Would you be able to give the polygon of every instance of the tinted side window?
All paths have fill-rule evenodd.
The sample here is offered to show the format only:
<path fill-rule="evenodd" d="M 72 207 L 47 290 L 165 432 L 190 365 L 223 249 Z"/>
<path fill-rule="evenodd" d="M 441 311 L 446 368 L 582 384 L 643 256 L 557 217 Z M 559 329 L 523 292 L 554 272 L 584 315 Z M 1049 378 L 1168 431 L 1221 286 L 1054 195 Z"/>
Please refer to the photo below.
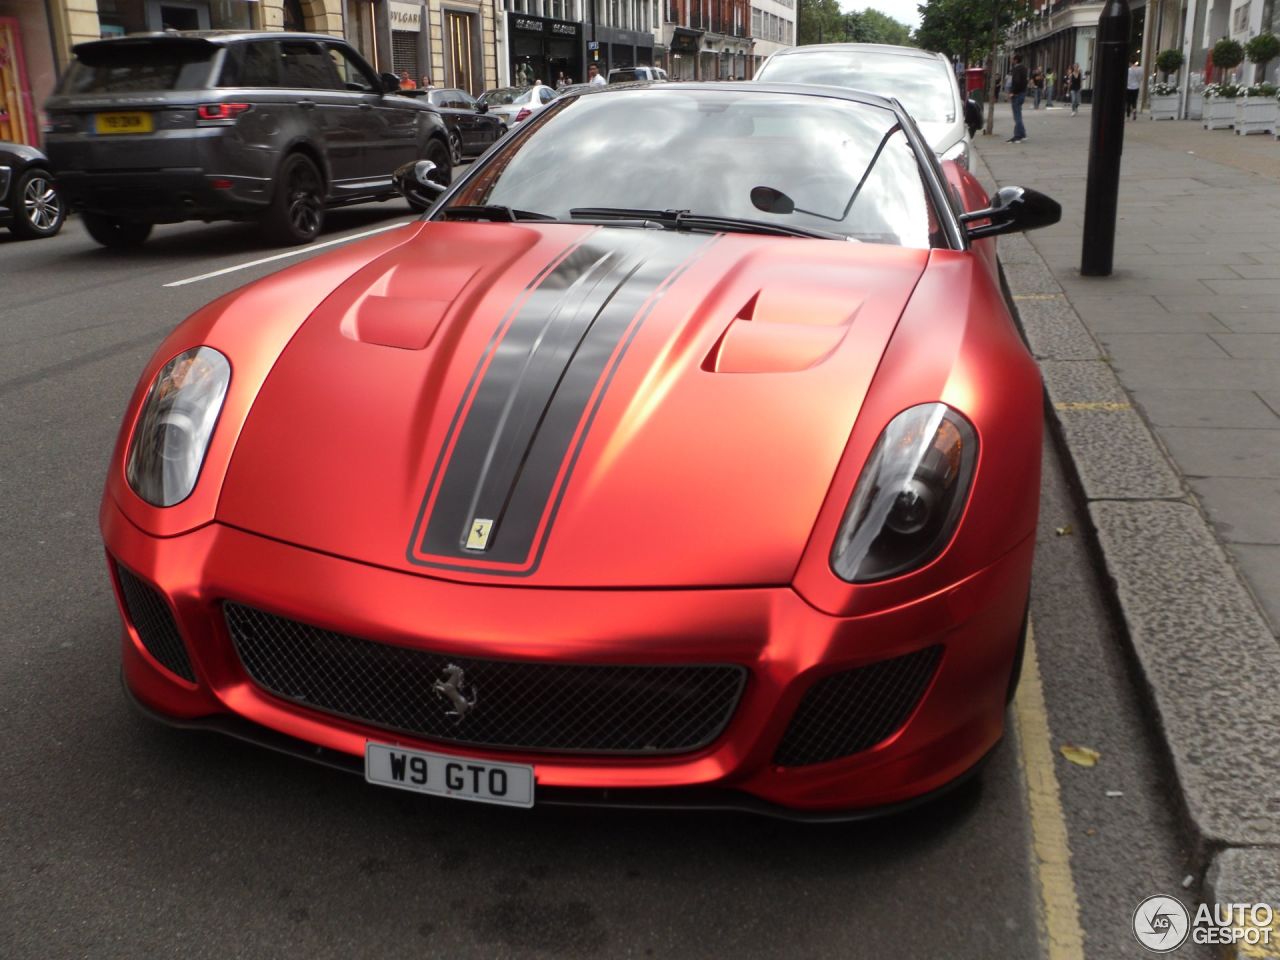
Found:
<path fill-rule="evenodd" d="M 372 78 L 342 49 L 335 46 L 329 46 L 328 52 L 340 81 L 343 89 L 365 92 L 376 92 L 376 87 Z"/>
<path fill-rule="evenodd" d="M 343 89 L 344 85 L 338 79 L 332 62 L 319 43 L 311 41 L 290 41 L 281 43 L 281 84 L 286 87 L 312 89 Z"/>
<path fill-rule="evenodd" d="M 280 85 L 279 70 L 280 56 L 276 42 L 255 42 L 235 46 L 229 50 L 222 69 L 219 86 L 224 87 L 272 87 Z"/>

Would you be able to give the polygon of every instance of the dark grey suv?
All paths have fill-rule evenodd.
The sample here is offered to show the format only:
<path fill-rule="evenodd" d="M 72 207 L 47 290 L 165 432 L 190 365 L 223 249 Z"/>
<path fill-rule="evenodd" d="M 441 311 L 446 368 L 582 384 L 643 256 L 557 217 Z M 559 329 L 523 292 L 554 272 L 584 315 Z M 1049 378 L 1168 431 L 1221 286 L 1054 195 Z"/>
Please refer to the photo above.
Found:
<path fill-rule="evenodd" d="M 400 96 L 396 78 L 377 74 L 346 41 L 325 35 L 278 33 L 169 32 L 82 43 L 54 96 L 47 101 L 46 149 L 67 202 L 82 214 L 87 230 L 101 244 L 118 247 L 142 243 L 154 224 L 191 220 L 260 219 L 267 234 L 279 242 L 307 243 L 319 233 L 326 207 L 398 197 L 392 175 L 397 166 L 420 159 L 432 161 L 443 184 L 451 175 L 447 129 L 438 112 L 423 101 Z"/>

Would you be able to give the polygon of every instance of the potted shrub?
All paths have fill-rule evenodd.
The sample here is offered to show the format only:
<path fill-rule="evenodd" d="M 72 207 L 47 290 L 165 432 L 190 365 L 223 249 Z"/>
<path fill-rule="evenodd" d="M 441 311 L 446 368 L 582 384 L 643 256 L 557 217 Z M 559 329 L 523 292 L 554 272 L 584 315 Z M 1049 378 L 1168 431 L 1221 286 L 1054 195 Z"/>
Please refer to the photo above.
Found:
<path fill-rule="evenodd" d="M 1242 95 L 1236 100 L 1236 110 L 1235 131 L 1240 135 L 1262 132 L 1275 134 L 1277 130 L 1277 122 L 1280 117 L 1280 106 L 1277 102 L 1277 86 L 1269 83 L 1252 84 L 1242 90 Z"/>
<path fill-rule="evenodd" d="M 1152 120 L 1169 119 L 1176 119 L 1178 115 L 1179 97 L 1179 86 L 1169 81 L 1170 74 L 1176 74 L 1183 64 L 1183 54 L 1175 49 L 1166 49 L 1159 54 L 1156 61 L 1157 68 L 1162 74 L 1162 80 L 1151 85 L 1149 102 L 1150 116 Z"/>
<path fill-rule="evenodd" d="M 1220 129 L 1229 129 L 1235 124 L 1236 110 L 1236 101 L 1243 88 L 1238 84 L 1227 82 L 1208 84 L 1204 90 L 1204 105 L 1202 119 L 1203 128 L 1207 130 Z"/>
<path fill-rule="evenodd" d="M 1253 78 L 1256 82 L 1266 83 L 1266 67 L 1270 61 L 1280 55 L 1280 39 L 1270 33 L 1261 33 L 1248 41 L 1245 47 L 1245 52 L 1250 62 L 1255 64 L 1255 74 Z"/>

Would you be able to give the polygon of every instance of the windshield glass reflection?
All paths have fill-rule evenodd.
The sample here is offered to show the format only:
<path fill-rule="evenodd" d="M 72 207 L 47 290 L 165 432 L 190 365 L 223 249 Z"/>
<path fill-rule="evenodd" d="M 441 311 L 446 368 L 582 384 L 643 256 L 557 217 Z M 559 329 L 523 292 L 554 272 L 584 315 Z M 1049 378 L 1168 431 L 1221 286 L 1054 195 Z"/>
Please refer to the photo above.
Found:
<path fill-rule="evenodd" d="M 453 205 L 498 205 L 567 219 L 575 207 L 619 207 L 691 211 L 698 214 L 735 217 L 825 230 L 863 241 L 926 247 L 942 244 L 914 154 L 892 111 L 839 99 L 762 92 L 741 88 L 720 90 L 632 90 L 587 95 L 557 104 L 523 137 L 517 137 L 496 152 L 482 170 L 449 201 Z M 752 203 L 753 189 L 768 187 L 791 200 L 782 213 Z"/>
<path fill-rule="evenodd" d="M 956 116 L 952 80 L 947 67 L 939 60 L 914 56 L 854 51 L 827 50 L 789 54 L 775 57 L 756 75 L 756 81 L 821 84 L 856 89 L 898 99 L 917 122 L 955 122 Z"/>

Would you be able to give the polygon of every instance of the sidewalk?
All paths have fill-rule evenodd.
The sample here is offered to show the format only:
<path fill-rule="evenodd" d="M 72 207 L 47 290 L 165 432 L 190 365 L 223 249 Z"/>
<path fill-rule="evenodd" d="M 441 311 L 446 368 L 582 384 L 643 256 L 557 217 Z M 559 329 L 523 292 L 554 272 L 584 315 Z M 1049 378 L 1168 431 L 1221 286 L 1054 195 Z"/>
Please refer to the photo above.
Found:
<path fill-rule="evenodd" d="M 1053 227 L 999 240 L 1004 277 L 1033 351 L 1040 361 L 1053 414 L 1077 471 L 1138 666 L 1147 683 L 1204 863 L 1217 856 L 1208 880 L 1219 896 L 1261 884 L 1251 895 L 1280 905 L 1280 476 L 1280 144 L 1269 136 L 1239 137 L 1230 131 L 1203 131 L 1198 123 L 1140 120 L 1126 124 L 1113 276 L 1085 278 L 1079 272 L 1090 125 L 1089 109 L 1023 109 L 1028 141 L 1009 145 L 1012 121 L 1008 104 L 999 105 L 994 137 L 977 136 L 977 173 L 986 186 L 1017 184 L 1041 190 L 1063 203 L 1063 221 Z"/>

